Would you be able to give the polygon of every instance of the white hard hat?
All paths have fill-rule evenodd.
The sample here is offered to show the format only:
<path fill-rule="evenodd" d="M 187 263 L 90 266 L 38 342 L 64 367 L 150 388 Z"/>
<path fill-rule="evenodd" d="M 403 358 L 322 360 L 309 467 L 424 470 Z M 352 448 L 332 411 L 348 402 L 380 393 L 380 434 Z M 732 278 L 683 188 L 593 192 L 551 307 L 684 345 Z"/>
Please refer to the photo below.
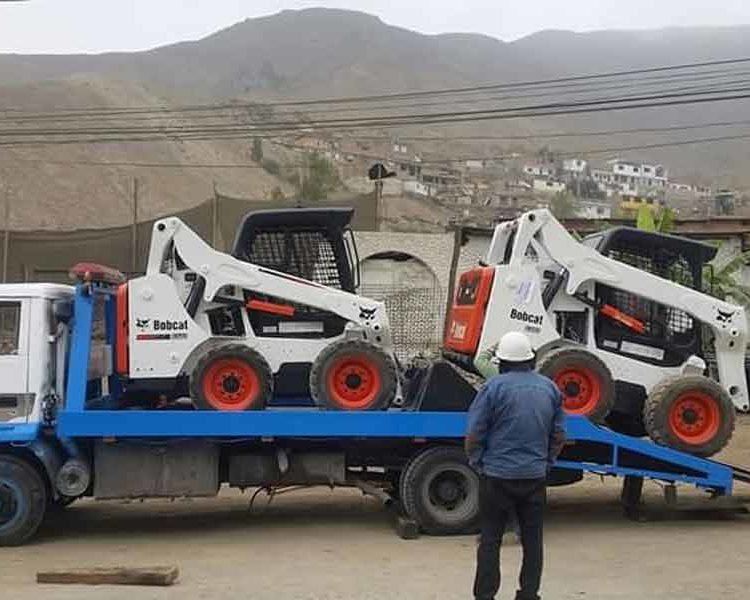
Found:
<path fill-rule="evenodd" d="M 502 337 L 495 351 L 495 356 L 498 360 L 506 362 L 515 362 L 517 363 L 529 361 L 534 359 L 534 352 L 530 340 L 525 334 L 518 332 L 509 332 Z"/>

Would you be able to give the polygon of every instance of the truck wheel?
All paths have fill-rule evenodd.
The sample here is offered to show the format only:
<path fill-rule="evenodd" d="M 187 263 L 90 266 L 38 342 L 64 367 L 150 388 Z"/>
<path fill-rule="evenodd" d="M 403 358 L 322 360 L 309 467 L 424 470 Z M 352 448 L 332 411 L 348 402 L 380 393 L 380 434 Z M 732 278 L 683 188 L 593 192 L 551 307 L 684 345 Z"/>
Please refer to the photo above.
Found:
<path fill-rule="evenodd" d="M 245 346 L 235 344 L 222 346 L 206 353 L 198 362 L 195 370 L 190 379 L 190 396 L 199 410 L 230 411 L 263 410 L 272 397 L 273 375 L 267 362 L 257 351 Z"/>
<path fill-rule="evenodd" d="M 35 534 L 45 516 L 45 511 L 47 504 L 47 490 L 44 482 L 38 472 L 28 462 L 13 456 L 0 456 L 0 546 L 13 546 L 22 544 Z"/>
<path fill-rule="evenodd" d="M 394 360 L 376 345 L 361 340 L 343 340 L 330 345 L 319 354 L 312 367 L 310 377 L 310 388 L 311 394 L 317 405 L 328 410 L 365 411 L 384 410 L 389 406 L 395 397 L 398 387 L 398 376 Z"/>
<path fill-rule="evenodd" d="M 555 382 L 563 394 L 563 405 L 566 412 L 571 415 L 584 416 L 597 423 L 602 423 L 614 405 L 615 397 L 615 384 L 610 371 L 603 361 L 593 354 L 585 350 L 576 348 L 560 348 L 550 352 L 541 359 L 538 365 L 538 371 Z"/>
<path fill-rule="evenodd" d="M 723 449 L 732 437 L 735 421 L 735 410 L 729 395 L 717 382 L 700 375 L 682 375 L 665 379 L 654 387 L 647 398 L 644 408 L 644 424 L 651 439 L 659 444 L 695 455 L 705 457 L 711 456 Z"/>
<path fill-rule="evenodd" d="M 479 517 L 479 477 L 468 464 L 463 449 L 456 447 L 434 447 L 420 453 L 411 460 L 401 474 L 400 485 L 400 496 L 403 507 L 408 516 L 417 522 L 426 534 L 441 535 L 472 533 L 478 529 Z"/>

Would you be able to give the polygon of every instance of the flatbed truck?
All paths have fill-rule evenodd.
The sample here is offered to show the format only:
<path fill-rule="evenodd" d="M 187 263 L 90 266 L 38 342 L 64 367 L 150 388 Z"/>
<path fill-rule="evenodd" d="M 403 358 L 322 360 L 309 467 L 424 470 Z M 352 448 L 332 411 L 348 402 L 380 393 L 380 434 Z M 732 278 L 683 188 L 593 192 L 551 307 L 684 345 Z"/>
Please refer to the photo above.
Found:
<path fill-rule="evenodd" d="M 79 280 L 76 285 L 26 284 L 0 286 L 0 373 L 5 381 L 0 402 L 0 546 L 23 544 L 33 538 L 50 510 L 86 496 L 99 499 L 199 497 L 216 495 L 223 484 L 242 489 L 304 485 L 355 486 L 394 500 L 409 519 L 427 534 L 465 533 L 476 529 L 478 513 L 478 477 L 466 463 L 462 448 L 466 414 L 457 403 L 458 386 L 439 362 L 427 366 L 407 389 L 404 405 L 385 411 L 319 411 L 309 398 L 282 399 L 262 411 L 212 412 L 194 410 L 190 405 L 145 406 L 125 404 L 121 383 L 115 373 L 112 348 L 116 341 L 116 288 L 109 281 Z M 568 443 L 550 475 L 551 485 L 575 483 L 586 473 L 625 477 L 624 500 L 630 507 L 638 503 L 643 479 L 695 486 L 715 496 L 731 496 L 735 481 L 750 482 L 749 471 L 663 447 L 647 440 L 616 433 L 580 417 L 567 418 Z"/>

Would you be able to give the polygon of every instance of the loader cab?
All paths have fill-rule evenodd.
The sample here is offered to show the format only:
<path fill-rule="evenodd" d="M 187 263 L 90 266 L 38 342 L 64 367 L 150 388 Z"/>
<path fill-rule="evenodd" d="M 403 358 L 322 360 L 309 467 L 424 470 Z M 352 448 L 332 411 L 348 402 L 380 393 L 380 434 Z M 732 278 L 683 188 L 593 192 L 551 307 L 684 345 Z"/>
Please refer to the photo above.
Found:
<path fill-rule="evenodd" d="M 639 297 L 624 290 L 597 283 L 596 296 L 598 302 L 611 305 L 624 313 L 641 321 L 645 326 L 645 333 L 636 333 L 603 316 L 597 316 L 595 323 L 596 344 L 600 348 L 664 367 L 679 366 L 691 355 L 702 355 L 702 328 L 700 323 L 684 312 L 669 306 Z M 706 264 L 715 257 L 717 249 L 710 245 L 680 237 L 623 227 L 618 227 L 587 238 L 582 242 L 608 257 L 692 289 L 703 290 L 703 274 Z"/>
<path fill-rule="evenodd" d="M 276 271 L 355 294 L 359 284 L 359 262 L 356 246 L 350 225 L 354 212 L 351 208 L 285 209 L 259 211 L 248 214 L 239 226 L 232 250 L 233 257 Z"/>
<path fill-rule="evenodd" d="M 355 294 L 360 282 L 359 261 L 356 244 L 350 225 L 354 212 L 352 208 L 326 208 L 322 209 L 284 209 L 257 211 L 246 214 L 238 227 L 231 253 L 233 257 L 244 262 L 249 262 L 276 272 Z M 196 315 L 205 287 L 204 278 L 188 270 L 179 257 L 176 257 L 180 296 L 190 317 Z M 258 313 L 254 325 L 259 329 L 276 326 L 280 317 Z"/>
<path fill-rule="evenodd" d="M 50 395 L 62 392 L 58 388 L 62 380 L 58 375 L 56 364 L 58 360 L 58 346 L 67 336 L 58 336 L 58 307 L 62 305 L 70 306 L 74 295 L 74 288 L 65 285 L 43 284 L 0 284 L 0 422 L 24 423 L 41 421 L 42 401 Z"/>

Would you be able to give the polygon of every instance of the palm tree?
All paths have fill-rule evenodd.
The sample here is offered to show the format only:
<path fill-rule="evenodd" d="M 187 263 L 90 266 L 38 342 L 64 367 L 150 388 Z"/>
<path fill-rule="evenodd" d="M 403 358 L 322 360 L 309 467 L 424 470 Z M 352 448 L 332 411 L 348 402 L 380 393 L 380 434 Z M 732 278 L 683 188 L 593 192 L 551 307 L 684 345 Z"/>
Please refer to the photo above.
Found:
<path fill-rule="evenodd" d="M 662 233 L 669 233 L 673 230 L 674 224 L 674 213 L 672 209 L 666 206 L 662 207 L 656 212 L 652 205 L 644 204 L 637 211 L 636 227 L 641 230 Z"/>
<path fill-rule="evenodd" d="M 713 265 L 707 265 L 704 269 L 704 284 L 706 292 L 722 300 L 732 300 L 746 307 L 750 307 L 750 287 L 741 283 L 739 279 L 742 268 L 750 264 L 750 252 L 743 252 L 718 268 Z"/>
<path fill-rule="evenodd" d="M 730 300 L 736 302 L 745 307 L 750 307 L 750 287 L 741 283 L 740 279 L 742 267 L 750 265 L 750 252 L 743 252 L 719 267 L 709 264 L 704 267 L 703 280 L 704 291 L 709 294 L 722 300 Z M 637 216 L 637 228 L 642 230 L 663 233 L 672 232 L 674 219 L 673 211 L 667 207 L 663 207 L 656 212 L 651 205 L 644 205 L 639 208 Z"/>

